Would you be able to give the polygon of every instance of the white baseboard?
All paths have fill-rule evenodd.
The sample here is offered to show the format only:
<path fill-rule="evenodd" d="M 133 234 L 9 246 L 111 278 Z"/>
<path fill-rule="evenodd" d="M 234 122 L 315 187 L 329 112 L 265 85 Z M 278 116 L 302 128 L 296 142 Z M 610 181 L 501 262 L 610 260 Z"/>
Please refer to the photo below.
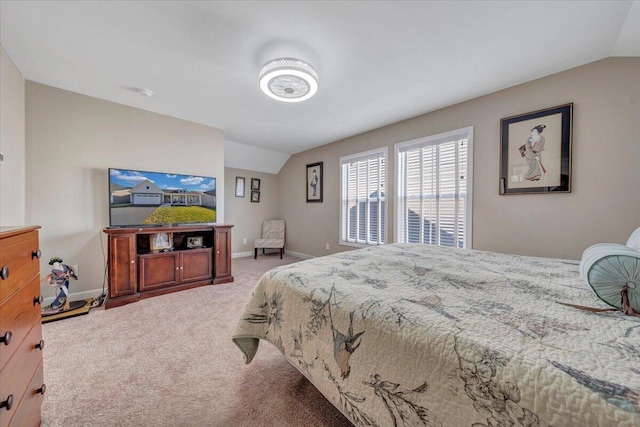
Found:
<path fill-rule="evenodd" d="M 90 298 L 95 298 L 99 297 L 102 293 L 102 288 L 88 291 L 74 293 L 70 293 L 70 301 L 75 301 L 82 300 Z M 55 296 L 51 297 L 45 298 L 42 304 L 43 307 L 51 304 L 55 300 Z M 107 289 L 104 290 L 107 291 Z"/>
<path fill-rule="evenodd" d="M 315 257 L 313 256 L 297 252 L 286 250 L 285 249 L 285 254 L 287 254 L 298 258 L 305 259 L 310 259 Z"/>
<path fill-rule="evenodd" d="M 314 258 L 314 256 L 309 255 L 297 252 L 291 251 L 285 249 L 284 253 L 295 257 L 303 259 L 307 259 Z M 242 252 L 232 253 L 231 257 L 233 258 L 250 257 L 254 256 L 254 251 L 249 251 L 245 252 Z"/>
<path fill-rule="evenodd" d="M 253 256 L 255 252 L 251 251 L 245 251 L 247 252 L 242 252 L 232 253 L 231 258 L 237 258 Z"/>

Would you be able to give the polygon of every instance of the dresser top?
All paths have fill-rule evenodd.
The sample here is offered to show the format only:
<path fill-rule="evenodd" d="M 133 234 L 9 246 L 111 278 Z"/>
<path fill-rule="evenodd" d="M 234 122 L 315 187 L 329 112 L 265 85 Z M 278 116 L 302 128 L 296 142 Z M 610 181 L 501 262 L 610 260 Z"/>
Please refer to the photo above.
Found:
<path fill-rule="evenodd" d="M 4 238 L 19 234 L 20 234 L 35 230 L 42 228 L 37 225 L 33 226 L 0 226 L 0 238 Z"/>

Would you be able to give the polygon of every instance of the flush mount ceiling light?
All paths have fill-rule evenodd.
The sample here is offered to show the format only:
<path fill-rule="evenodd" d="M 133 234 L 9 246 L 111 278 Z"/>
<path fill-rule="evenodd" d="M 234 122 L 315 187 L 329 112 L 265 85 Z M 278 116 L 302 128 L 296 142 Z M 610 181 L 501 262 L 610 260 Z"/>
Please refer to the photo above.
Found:
<path fill-rule="evenodd" d="M 268 62 L 261 69 L 259 75 L 259 81 L 261 90 L 270 97 L 279 101 L 288 102 L 300 102 L 309 99 L 317 92 L 318 86 L 318 76 L 314 68 L 307 63 L 301 60 L 293 58 L 279 58 Z"/>

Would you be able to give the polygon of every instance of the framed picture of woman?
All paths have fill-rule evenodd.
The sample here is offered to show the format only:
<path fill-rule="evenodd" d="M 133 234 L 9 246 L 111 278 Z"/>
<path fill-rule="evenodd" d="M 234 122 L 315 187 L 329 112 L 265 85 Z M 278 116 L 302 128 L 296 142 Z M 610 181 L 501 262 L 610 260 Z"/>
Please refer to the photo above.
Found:
<path fill-rule="evenodd" d="M 499 191 L 500 195 L 518 194 L 571 192 L 572 113 L 573 103 L 562 105 L 502 119 L 501 124 L 501 137 Z"/>
<path fill-rule="evenodd" d="M 317 162 L 319 163 L 308 164 L 306 167 L 306 202 L 323 202 L 323 162 Z"/>

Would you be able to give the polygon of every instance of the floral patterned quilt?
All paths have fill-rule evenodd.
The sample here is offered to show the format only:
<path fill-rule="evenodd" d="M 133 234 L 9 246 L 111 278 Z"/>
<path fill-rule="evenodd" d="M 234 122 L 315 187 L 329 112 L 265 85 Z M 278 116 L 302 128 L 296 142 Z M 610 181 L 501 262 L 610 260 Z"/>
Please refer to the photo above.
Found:
<path fill-rule="evenodd" d="M 271 270 L 260 279 L 232 338 L 251 363 L 261 338 L 276 346 L 355 426 L 640 426 L 640 317 L 626 316 L 620 312 L 596 313 L 565 306 L 561 302 L 593 307 L 605 307 L 580 280 L 577 261 L 528 257 L 414 244 L 391 244 L 307 260 Z"/>

